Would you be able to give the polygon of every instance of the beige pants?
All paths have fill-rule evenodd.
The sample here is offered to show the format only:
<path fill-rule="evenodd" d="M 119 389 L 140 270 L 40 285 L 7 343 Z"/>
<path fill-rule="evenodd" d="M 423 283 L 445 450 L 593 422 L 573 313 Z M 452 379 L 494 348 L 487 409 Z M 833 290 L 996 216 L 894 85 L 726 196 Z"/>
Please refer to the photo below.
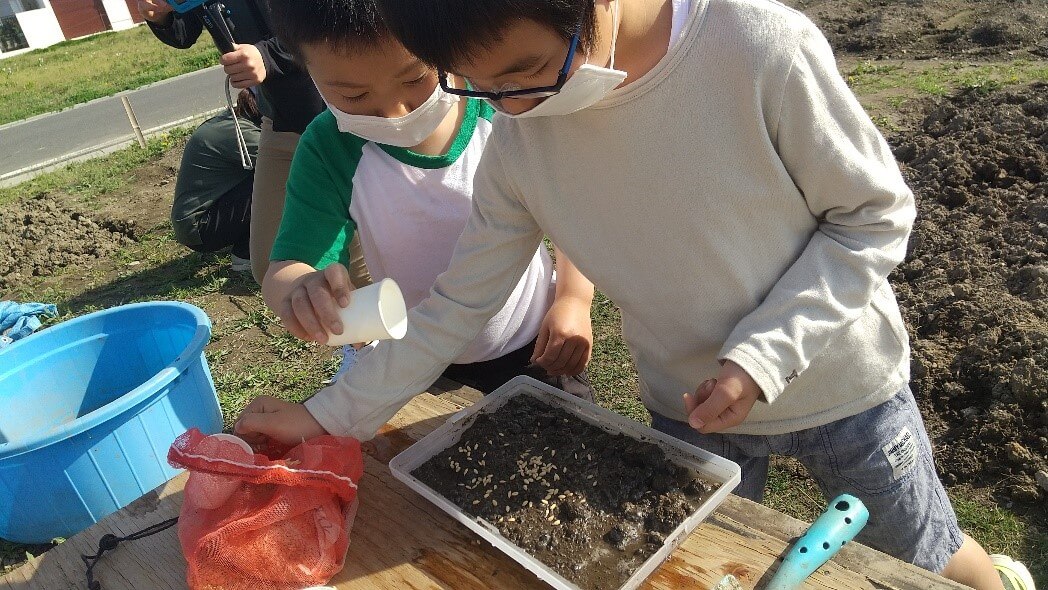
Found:
<path fill-rule="evenodd" d="M 274 132 L 271 119 L 263 118 L 262 128 L 255 169 L 251 211 L 250 246 L 252 273 L 260 285 L 268 269 L 270 255 L 282 217 L 287 183 L 292 160 L 300 135 L 289 132 Z M 358 236 L 356 232 L 349 246 L 350 278 L 355 287 L 362 287 L 372 282 L 364 261 Z"/>

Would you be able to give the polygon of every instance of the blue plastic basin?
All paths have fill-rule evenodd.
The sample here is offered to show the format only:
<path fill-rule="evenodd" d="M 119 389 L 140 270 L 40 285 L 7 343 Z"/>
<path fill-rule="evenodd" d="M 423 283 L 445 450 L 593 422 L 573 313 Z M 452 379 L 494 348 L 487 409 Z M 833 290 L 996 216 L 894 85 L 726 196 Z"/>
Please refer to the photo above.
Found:
<path fill-rule="evenodd" d="M 206 314 L 197 307 L 179 302 L 150 302 L 123 306 L 83 316 L 51 327 L 0 350 L 0 538 L 23 543 L 45 543 L 56 537 L 69 537 L 142 496 L 179 473 L 166 462 L 167 450 L 176 437 L 193 426 L 208 434 L 221 431 L 222 419 L 215 389 L 203 351 L 212 331 Z"/>

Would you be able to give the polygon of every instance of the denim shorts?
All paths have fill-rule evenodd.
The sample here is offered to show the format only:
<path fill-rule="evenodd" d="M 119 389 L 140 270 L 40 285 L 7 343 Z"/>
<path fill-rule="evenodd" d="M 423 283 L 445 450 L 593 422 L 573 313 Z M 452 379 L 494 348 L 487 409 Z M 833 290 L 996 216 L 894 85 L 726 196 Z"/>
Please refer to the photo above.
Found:
<path fill-rule="evenodd" d="M 827 501 L 842 493 L 848 493 L 860 499 L 871 513 L 868 524 L 856 539 L 861 543 L 938 574 L 962 544 L 963 538 L 955 513 L 935 470 L 930 442 L 914 398 L 908 387 L 904 387 L 895 397 L 862 413 L 823 426 L 780 435 L 701 434 L 687 424 L 653 413 L 652 427 L 740 464 L 743 479 L 734 493 L 758 502 L 762 499 L 768 471 L 770 453 L 797 458 L 816 480 Z"/>

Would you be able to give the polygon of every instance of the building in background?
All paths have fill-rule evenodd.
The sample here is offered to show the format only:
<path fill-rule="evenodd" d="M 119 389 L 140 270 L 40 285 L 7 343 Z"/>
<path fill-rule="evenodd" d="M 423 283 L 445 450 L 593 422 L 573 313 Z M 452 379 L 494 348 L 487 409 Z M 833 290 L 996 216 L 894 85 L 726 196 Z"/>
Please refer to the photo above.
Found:
<path fill-rule="evenodd" d="M 119 30 L 129 28 L 143 21 L 135 6 L 135 0 L 0 0 L 0 58 L 34 49 L 50 46 L 61 41 L 80 37 L 108 30 Z"/>

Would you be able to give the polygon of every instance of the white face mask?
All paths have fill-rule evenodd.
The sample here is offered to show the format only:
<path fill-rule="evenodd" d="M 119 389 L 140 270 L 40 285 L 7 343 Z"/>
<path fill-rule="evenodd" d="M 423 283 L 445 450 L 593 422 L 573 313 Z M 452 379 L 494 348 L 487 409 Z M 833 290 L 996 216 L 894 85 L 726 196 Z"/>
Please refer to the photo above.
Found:
<path fill-rule="evenodd" d="M 512 118 L 522 118 L 563 115 L 570 114 L 589 107 L 597 103 L 626 79 L 627 72 L 614 69 L 614 63 L 618 26 L 618 7 L 621 0 L 616 0 L 613 4 L 614 31 L 612 37 L 610 62 L 608 68 L 595 66 L 588 63 L 581 66 L 565 83 L 558 93 L 547 98 L 532 109 L 516 114 L 507 113 L 494 102 L 495 107 L 502 115 Z"/>
<path fill-rule="evenodd" d="M 395 118 L 348 114 L 327 103 L 336 120 L 339 131 L 353 134 L 367 140 L 382 144 L 400 147 L 410 147 L 418 145 L 432 134 L 439 126 L 453 106 L 458 102 L 458 96 L 445 93 L 438 84 L 433 93 L 424 103 L 407 115 Z"/>

